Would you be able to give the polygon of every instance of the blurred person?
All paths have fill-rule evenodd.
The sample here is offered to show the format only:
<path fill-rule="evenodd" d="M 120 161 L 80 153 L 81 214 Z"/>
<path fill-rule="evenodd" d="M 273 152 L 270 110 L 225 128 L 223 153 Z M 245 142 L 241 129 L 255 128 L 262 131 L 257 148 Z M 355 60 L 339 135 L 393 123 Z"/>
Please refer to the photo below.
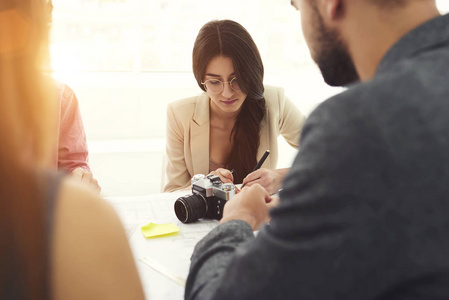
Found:
<path fill-rule="evenodd" d="M 84 185 L 79 185 L 70 177 L 48 171 L 51 158 L 51 149 L 54 142 L 55 115 L 57 110 L 53 97 L 54 85 L 43 73 L 41 67 L 48 56 L 48 30 L 43 0 L 9 0 L 0 2 L 0 109 L 2 113 L 0 120 L 0 167 L 1 171 L 0 190 L 1 209 L 0 214 L 0 296 L 4 299 L 144 299 L 143 293 L 138 275 L 125 233 L 114 210 Z"/>
<path fill-rule="evenodd" d="M 100 193 L 101 189 L 97 181 L 93 176 L 89 163 L 88 147 L 83 123 L 77 97 L 71 88 L 65 84 L 54 79 L 54 87 L 58 104 L 58 117 L 56 146 L 54 157 L 52 161 L 52 165 L 55 169 L 59 169 L 72 175 L 77 180 L 87 184 L 97 192 Z M 53 6 L 52 0 L 45 0 L 45 10 L 48 20 L 48 25 L 51 29 L 52 22 Z"/>
<path fill-rule="evenodd" d="M 59 109 L 59 113 L 58 132 L 54 159 L 52 165 L 59 170 L 66 172 L 79 181 L 85 183 L 98 193 L 100 193 L 101 189 L 96 178 L 94 178 L 89 165 L 88 147 L 84 128 L 77 98 L 72 89 L 65 84 L 59 82 L 54 79 L 54 83 L 56 91 Z"/>
<path fill-rule="evenodd" d="M 300 10 L 303 32 L 311 53 L 328 84 L 349 86 L 346 91 L 322 103 L 309 116 L 301 136 L 301 149 L 284 181 L 278 202 L 271 198 L 261 186 L 256 185 L 246 188 L 225 204 L 222 223 L 197 244 L 192 257 L 189 277 L 186 284 L 185 299 L 320 299 L 385 299 L 394 300 L 449 299 L 449 203 L 448 199 L 449 165 L 449 85 L 449 15 L 440 16 L 434 0 L 293 0 L 292 4 Z M 261 228 L 257 236 L 252 231 Z"/>
<path fill-rule="evenodd" d="M 199 86 L 204 92 L 200 95 L 180 100 L 169 104 L 167 110 L 167 136 L 166 155 L 167 159 L 165 193 L 190 187 L 190 180 L 194 174 L 213 174 L 219 176 L 223 182 L 245 183 L 249 186 L 259 183 L 271 194 L 277 192 L 288 169 L 276 169 L 278 157 L 278 136 L 282 135 L 292 147 L 299 148 L 299 137 L 305 118 L 293 103 L 286 97 L 282 88 L 263 85 L 264 68 L 258 49 L 252 38 L 245 28 L 236 22 L 229 20 L 209 21 L 200 30 L 193 47 L 193 72 Z M 267 149 L 271 153 L 261 169 L 251 172 Z"/>

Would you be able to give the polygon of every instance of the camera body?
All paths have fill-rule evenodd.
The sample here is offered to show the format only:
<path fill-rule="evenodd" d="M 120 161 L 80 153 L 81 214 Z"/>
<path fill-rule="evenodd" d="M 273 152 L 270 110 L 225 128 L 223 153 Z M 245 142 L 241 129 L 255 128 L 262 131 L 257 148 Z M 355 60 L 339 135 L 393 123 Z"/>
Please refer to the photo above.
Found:
<path fill-rule="evenodd" d="M 197 174 L 191 178 L 192 195 L 188 195 L 178 198 L 175 202 L 175 212 L 179 220 L 184 223 L 191 223 L 201 218 L 210 219 L 215 219 L 219 220 L 222 218 L 223 210 L 225 203 L 235 195 L 235 188 L 233 183 L 222 183 L 219 176 L 213 175 L 211 174 L 207 176 L 201 174 Z"/>

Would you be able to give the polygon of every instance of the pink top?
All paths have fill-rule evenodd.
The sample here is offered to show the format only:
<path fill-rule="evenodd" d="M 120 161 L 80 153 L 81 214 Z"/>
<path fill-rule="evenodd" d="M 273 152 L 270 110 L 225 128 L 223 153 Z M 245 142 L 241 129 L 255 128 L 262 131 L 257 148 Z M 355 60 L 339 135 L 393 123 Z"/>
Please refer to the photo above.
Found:
<path fill-rule="evenodd" d="M 55 81 L 60 106 L 58 128 L 59 133 L 57 139 L 58 147 L 55 151 L 55 157 L 53 161 L 53 168 L 70 172 L 79 167 L 90 172 L 90 168 L 88 162 L 88 150 L 86 137 L 77 98 L 71 88 L 64 84 Z"/>

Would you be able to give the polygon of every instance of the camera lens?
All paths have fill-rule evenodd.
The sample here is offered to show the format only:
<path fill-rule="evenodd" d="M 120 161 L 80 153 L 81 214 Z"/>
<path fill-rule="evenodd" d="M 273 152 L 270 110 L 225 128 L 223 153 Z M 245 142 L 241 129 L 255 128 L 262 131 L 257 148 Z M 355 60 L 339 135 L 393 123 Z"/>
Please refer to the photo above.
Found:
<path fill-rule="evenodd" d="M 206 215 L 208 209 L 206 199 L 202 195 L 198 194 L 193 195 L 180 197 L 175 202 L 174 207 L 176 215 L 179 220 L 184 223 L 190 223 L 202 218 Z"/>

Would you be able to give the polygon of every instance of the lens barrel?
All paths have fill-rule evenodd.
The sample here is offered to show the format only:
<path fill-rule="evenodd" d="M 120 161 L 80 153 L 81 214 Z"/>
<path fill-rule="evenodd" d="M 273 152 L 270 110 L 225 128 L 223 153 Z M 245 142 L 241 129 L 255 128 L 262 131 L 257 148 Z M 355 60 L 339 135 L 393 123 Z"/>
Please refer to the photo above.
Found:
<path fill-rule="evenodd" d="M 208 210 L 207 202 L 203 195 L 199 194 L 195 194 L 193 195 L 185 196 L 178 198 L 175 202 L 174 207 L 175 213 L 177 217 L 181 222 L 186 223 L 192 223 L 205 216 Z"/>

